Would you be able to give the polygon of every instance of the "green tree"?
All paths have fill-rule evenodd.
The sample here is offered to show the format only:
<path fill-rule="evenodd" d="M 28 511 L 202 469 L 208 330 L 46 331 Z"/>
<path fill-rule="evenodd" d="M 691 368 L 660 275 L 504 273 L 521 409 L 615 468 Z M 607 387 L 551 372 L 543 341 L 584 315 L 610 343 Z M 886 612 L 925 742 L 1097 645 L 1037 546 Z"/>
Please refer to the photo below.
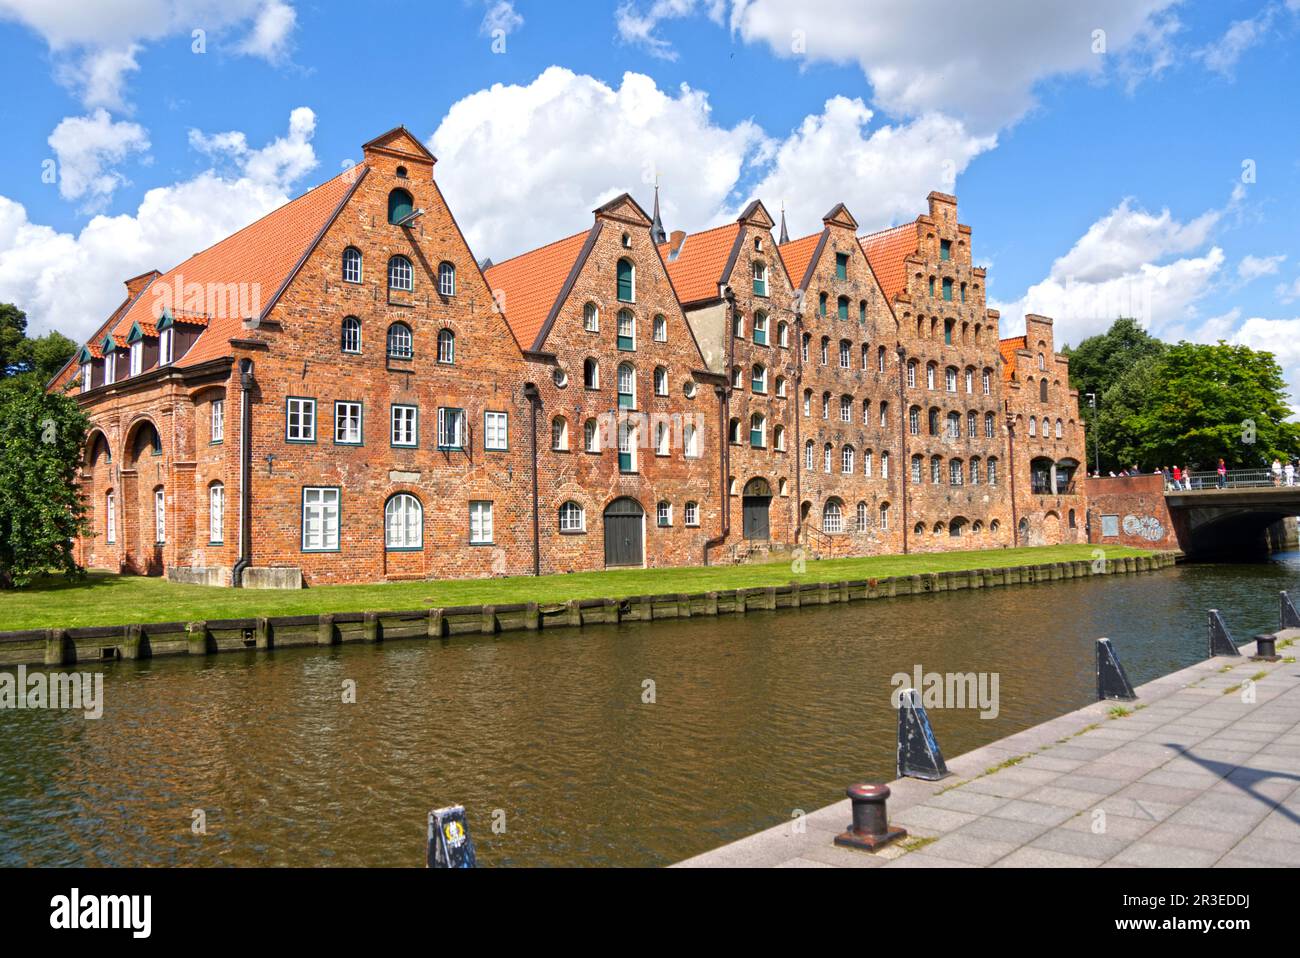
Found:
<path fill-rule="evenodd" d="M 27 343 L 26 333 L 27 321 L 25 312 L 8 303 L 0 303 L 0 376 L 9 376 L 15 371 L 21 371 L 23 366 L 28 360 L 29 347 Z"/>
<path fill-rule="evenodd" d="M 74 399 L 58 393 L 47 393 L 34 375 L 20 375 L 0 380 L 0 588 L 22 587 L 41 574 L 56 571 L 73 577 L 82 573 L 72 554 L 72 539 L 86 531 L 85 507 L 78 488 L 78 476 L 88 423 Z"/>
<path fill-rule="evenodd" d="M 0 303 L 0 378 L 31 373 L 44 385 L 76 354 L 77 344 L 55 330 L 36 338 L 27 337 L 27 315 L 13 304 Z"/>

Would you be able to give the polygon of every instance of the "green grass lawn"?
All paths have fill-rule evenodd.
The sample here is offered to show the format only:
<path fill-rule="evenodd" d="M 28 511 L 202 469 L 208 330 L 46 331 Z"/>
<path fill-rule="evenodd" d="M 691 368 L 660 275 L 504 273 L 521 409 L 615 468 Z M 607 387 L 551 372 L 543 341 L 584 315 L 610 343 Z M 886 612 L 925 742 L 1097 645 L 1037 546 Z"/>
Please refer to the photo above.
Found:
<path fill-rule="evenodd" d="M 1094 545 L 1064 545 L 1060 546 L 807 561 L 805 572 L 795 575 L 788 561 L 736 566 L 616 570 L 545 576 L 327 586 L 298 590 L 240 590 L 170 583 L 166 579 L 92 572 L 84 582 L 70 583 L 52 577 L 26 589 L 0 592 L 0 630 L 107 625 L 249 617 L 394 610 L 535 601 L 545 603 L 588 598 L 618 598 L 647 594 L 689 593 L 783 585 L 796 581 L 813 583 L 1091 559 Z M 1107 558 L 1146 554 L 1144 550 L 1107 546 Z"/>

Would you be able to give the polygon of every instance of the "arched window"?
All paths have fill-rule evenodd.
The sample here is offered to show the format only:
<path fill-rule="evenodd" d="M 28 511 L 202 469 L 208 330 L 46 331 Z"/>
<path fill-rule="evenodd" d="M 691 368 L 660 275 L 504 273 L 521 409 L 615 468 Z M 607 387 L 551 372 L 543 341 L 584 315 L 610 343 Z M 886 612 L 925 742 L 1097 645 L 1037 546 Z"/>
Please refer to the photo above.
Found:
<path fill-rule="evenodd" d="M 754 261 L 752 265 L 753 285 L 753 294 L 760 296 L 767 296 L 767 268 L 765 264 L 759 261 Z"/>
<path fill-rule="evenodd" d="M 922 480 L 923 466 L 923 460 L 921 454 L 914 454 L 911 459 L 911 480 L 913 484 L 921 484 Z"/>
<path fill-rule="evenodd" d="M 667 342 L 667 319 L 662 315 L 656 314 L 652 320 L 652 337 L 655 342 Z"/>
<path fill-rule="evenodd" d="M 752 448 L 764 448 L 766 444 L 766 427 L 767 429 L 766 417 L 760 413 L 756 413 L 751 416 L 750 435 L 750 444 Z"/>
<path fill-rule="evenodd" d="M 962 486 L 964 477 L 963 461 L 959 459 L 952 459 L 949 464 L 949 473 L 950 485 L 955 486 Z"/>
<path fill-rule="evenodd" d="M 967 394 L 973 394 L 974 388 L 974 369 L 969 367 L 965 371 L 965 390 Z"/>
<path fill-rule="evenodd" d="M 972 457 L 969 462 L 969 485 L 978 485 L 980 481 L 980 469 L 981 461 L 979 457 Z"/>
<path fill-rule="evenodd" d="M 656 522 L 658 527 L 670 527 L 672 524 L 672 504 L 666 500 L 662 500 L 657 503 L 656 512 Z"/>
<path fill-rule="evenodd" d="M 341 328 L 341 350 L 346 353 L 361 353 L 361 321 L 355 316 L 344 317 Z"/>
<path fill-rule="evenodd" d="M 997 468 L 998 462 L 996 457 L 989 457 L 987 464 L 987 474 L 988 484 L 992 486 L 997 486 Z"/>
<path fill-rule="evenodd" d="M 695 527 L 699 526 L 699 509 L 698 502 L 692 500 L 685 503 L 684 508 L 684 522 L 687 527 Z"/>
<path fill-rule="evenodd" d="M 889 527 L 889 513 L 890 507 L 888 502 L 880 504 L 879 511 L 879 526 L 882 531 L 887 531 Z"/>
<path fill-rule="evenodd" d="M 889 475 L 890 455 L 888 451 L 882 451 L 881 455 L 880 470 L 881 479 L 888 479 Z"/>
<path fill-rule="evenodd" d="M 661 396 L 668 396 L 668 373 L 666 367 L 659 366 L 654 369 L 654 390 L 656 395 Z"/>
<path fill-rule="evenodd" d="M 454 364 L 455 360 L 455 333 L 449 329 L 441 329 L 438 335 L 438 362 L 446 364 Z"/>
<path fill-rule="evenodd" d="M 753 330 L 753 340 L 756 345 L 768 345 L 768 328 L 769 322 L 767 314 L 761 310 L 754 313 Z"/>
<path fill-rule="evenodd" d="M 981 376 L 981 383 L 982 393 L 985 395 L 989 395 L 991 391 L 991 371 L 988 369 L 983 369 Z"/>
<path fill-rule="evenodd" d="M 739 389 L 743 388 L 743 372 L 739 366 L 732 367 L 732 385 L 733 389 Z"/>
<path fill-rule="evenodd" d="M 585 531 L 585 511 L 580 505 L 572 501 L 567 501 L 559 508 L 558 520 L 559 532 L 564 533 L 579 533 Z"/>
<path fill-rule="evenodd" d="M 841 340 L 839 344 L 839 364 L 840 368 L 847 369 L 851 368 L 851 342 L 848 340 Z"/>
<path fill-rule="evenodd" d="M 415 496 L 405 493 L 399 493 L 389 498 L 385 506 L 385 543 L 388 550 L 422 548 L 423 516 L 422 504 Z"/>
<path fill-rule="evenodd" d="M 698 432 L 695 425 L 688 423 L 683 428 L 683 440 L 684 456 L 687 458 L 699 458 L 699 447 Z"/>
<path fill-rule="evenodd" d="M 1060 439 L 1063 437 L 1063 424 L 1061 419 L 1057 419 L 1055 425 L 1055 438 Z"/>
<path fill-rule="evenodd" d="M 622 351 L 634 351 L 636 347 L 636 331 L 635 316 L 630 310 L 621 309 L 617 317 L 617 331 L 616 344 L 618 349 Z"/>
<path fill-rule="evenodd" d="M 993 412 L 987 412 L 984 417 L 984 433 L 986 438 L 993 438 L 995 431 L 995 420 Z"/>
<path fill-rule="evenodd" d="M 915 387 L 917 383 L 917 360 L 909 360 L 906 367 L 907 379 L 907 383 L 908 387 Z"/>
<path fill-rule="evenodd" d="M 599 379 L 599 365 L 595 358 L 589 357 L 584 360 L 584 387 L 591 390 L 599 389 L 600 384 Z"/>
<path fill-rule="evenodd" d="M 625 258 L 620 258 L 616 264 L 617 299 L 622 302 L 635 302 L 635 268 L 632 262 Z"/>
<path fill-rule="evenodd" d="M 967 412 L 967 438 L 977 438 L 978 434 L 978 421 L 976 412 L 972 410 Z"/>
<path fill-rule="evenodd" d="M 935 363 L 928 363 L 926 370 L 926 384 L 928 389 L 934 389 L 935 387 L 937 367 Z"/>
<path fill-rule="evenodd" d="M 387 353 L 390 358 L 409 359 L 413 354 L 413 340 L 411 328 L 402 322 L 396 322 L 390 325 L 387 334 Z"/>
<path fill-rule="evenodd" d="M 595 303 L 591 302 L 587 302 L 584 306 L 584 329 L 589 332 L 599 332 L 599 310 Z"/>
<path fill-rule="evenodd" d="M 940 431 L 940 419 L 939 421 L 940 411 L 936 408 L 931 408 L 928 412 L 928 433 L 933 436 L 938 436 Z"/>
<path fill-rule="evenodd" d="M 1040 379 L 1040 402 L 1048 402 L 1048 383 L 1046 378 Z"/>
<path fill-rule="evenodd" d="M 1043 417 L 1042 422 L 1042 436 L 1045 440 L 1050 437 L 1051 429 L 1051 422 L 1047 417 Z"/>
<path fill-rule="evenodd" d="M 220 544 L 224 542 L 225 491 L 222 482 L 214 482 L 209 488 L 209 544 Z"/>
<path fill-rule="evenodd" d="M 961 435 L 961 429 L 960 414 L 956 412 L 950 412 L 946 419 L 946 436 L 950 439 L 959 439 Z"/>
<path fill-rule="evenodd" d="M 668 456 L 670 453 L 670 434 L 668 422 L 661 420 L 655 424 L 654 439 L 656 456 Z"/>
<path fill-rule="evenodd" d="M 840 398 L 839 417 L 841 422 L 851 422 L 852 397 L 848 395 L 842 395 Z"/>
<path fill-rule="evenodd" d="M 552 424 L 552 441 L 551 446 L 554 451 L 567 451 L 569 447 L 568 436 L 568 428 L 567 419 L 561 416 L 553 417 Z"/>
<path fill-rule="evenodd" d="M 342 280 L 350 283 L 360 283 L 362 279 L 362 253 L 354 247 L 349 247 L 344 250 L 342 258 Z"/>
<path fill-rule="evenodd" d="M 588 418 L 584 424 L 584 445 L 587 452 L 592 453 L 599 453 L 601 450 L 600 437 L 597 420 L 594 418 Z"/>
<path fill-rule="evenodd" d="M 822 517 L 823 532 L 830 534 L 842 533 L 843 529 L 843 510 L 839 500 L 833 498 L 827 500 L 823 508 Z"/>
<path fill-rule="evenodd" d="M 775 395 L 780 398 L 785 398 L 787 395 L 787 382 L 784 377 L 777 376 L 775 380 Z"/>
<path fill-rule="evenodd" d="M 403 291 L 413 291 L 413 272 L 410 260 L 400 254 L 390 258 L 388 268 L 388 282 L 390 290 Z"/>
<path fill-rule="evenodd" d="M 829 354 L 828 350 L 829 344 L 829 337 L 824 336 L 821 340 L 820 355 L 820 365 L 827 365 L 829 360 Z"/>
<path fill-rule="evenodd" d="M 864 468 L 864 477 L 871 477 L 873 472 L 874 454 L 872 449 L 866 449 L 863 456 Z"/>
<path fill-rule="evenodd" d="M 862 533 L 868 531 L 868 509 L 865 502 L 861 501 L 856 505 L 856 518 L 855 527 L 857 532 Z"/>
<path fill-rule="evenodd" d="M 851 475 L 855 469 L 855 450 L 852 445 L 846 444 L 841 451 L 841 473 L 847 475 Z"/>
<path fill-rule="evenodd" d="M 767 391 L 767 369 L 761 364 L 754 364 L 751 373 L 751 384 L 753 392 L 759 394 L 765 394 Z"/>
<path fill-rule="evenodd" d="M 439 283 L 439 290 L 440 295 L 449 297 L 455 295 L 456 291 L 456 274 L 455 267 L 451 262 L 444 262 L 440 263 L 438 271 Z"/>
<path fill-rule="evenodd" d="M 814 468 L 814 442 L 810 439 L 805 442 L 805 469 L 811 472 Z"/>
<path fill-rule="evenodd" d="M 825 443 L 823 453 L 823 472 L 826 474 L 831 474 L 833 470 L 832 468 L 833 456 L 833 447 L 831 443 Z"/>
<path fill-rule="evenodd" d="M 1030 417 L 1028 421 L 1028 434 L 1031 438 L 1037 435 L 1037 421 L 1034 417 Z"/>
<path fill-rule="evenodd" d="M 620 408 L 636 409 L 636 375 L 634 367 L 628 363 L 619 364 L 617 375 L 618 404 Z"/>
<path fill-rule="evenodd" d="M 776 451 L 785 452 L 785 428 L 781 425 L 776 425 L 773 430 L 773 447 Z"/>
<path fill-rule="evenodd" d="M 953 393 L 957 392 L 958 384 L 958 370 L 954 367 L 947 367 L 945 371 L 945 379 L 946 391 Z"/>
<path fill-rule="evenodd" d="M 729 444 L 737 445 L 740 443 L 740 419 L 733 417 L 729 420 L 728 437 Z"/>
<path fill-rule="evenodd" d="M 849 300 L 847 296 L 840 296 L 837 300 L 837 318 L 846 321 L 849 319 Z"/>
<path fill-rule="evenodd" d="M 777 324 L 777 345 L 785 349 L 789 344 L 789 328 L 786 322 L 782 321 Z"/>
<path fill-rule="evenodd" d="M 1045 358 L 1043 353 L 1039 352 L 1037 355 L 1037 365 L 1039 370 L 1045 370 Z"/>
<path fill-rule="evenodd" d="M 410 216 L 413 211 L 413 200 L 411 194 L 404 189 L 396 188 L 389 193 L 388 202 L 388 223 L 395 225 Z"/>
<path fill-rule="evenodd" d="M 942 458 L 938 455 L 931 456 L 931 483 L 934 485 L 940 485 L 942 480 Z"/>
<path fill-rule="evenodd" d="M 886 350 L 884 346 L 879 346 L 877 350 L 877 366 L 878 372 L 883 373 L 885 372 L 886 360 Z"/>

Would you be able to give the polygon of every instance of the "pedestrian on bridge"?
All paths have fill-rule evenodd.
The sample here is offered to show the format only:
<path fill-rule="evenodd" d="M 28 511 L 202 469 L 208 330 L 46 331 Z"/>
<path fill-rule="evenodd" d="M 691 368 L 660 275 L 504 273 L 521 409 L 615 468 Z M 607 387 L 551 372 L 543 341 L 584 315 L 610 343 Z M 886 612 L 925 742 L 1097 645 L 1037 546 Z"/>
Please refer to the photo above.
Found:
<path fill-rule="evenodd" d="M 1271 468 L 1273 484 L 1276 487 L 1282 485 L 1283 469 L 1279 459 L 1275 457 L 1272 463 Z"/>
<path fill-rule="evenodd" d="M 1219 489 L 1226 488 L 1226 481 L 1227 467 L 1224 459 L 1220 458 L 1218 461 L 1217 471 L 1218 477 L 1217 484 Z"/>
<path fill-rule="evenodd" d="M 1182 478 L 1182 471 L 1178 465 L 1174 465 L 1172 471 L 1172 487 L 1174 491 L 1180 491 L 1182 488 L 1181 482 Z"/>
<path fill-rule="evenodd" d="M 1283 469 L 1286 487 L 1293 487 L 1295 484 L 1295 468 L 1292 462 L 1289 460 Z"/>

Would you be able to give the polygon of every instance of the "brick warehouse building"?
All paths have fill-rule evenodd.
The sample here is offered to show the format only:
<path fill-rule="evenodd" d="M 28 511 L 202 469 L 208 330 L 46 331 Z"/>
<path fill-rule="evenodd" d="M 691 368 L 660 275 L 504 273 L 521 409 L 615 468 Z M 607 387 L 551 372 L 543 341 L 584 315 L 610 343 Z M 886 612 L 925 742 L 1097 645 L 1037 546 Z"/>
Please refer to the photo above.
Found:
<path fill-rule="evenodd" d="M 1083 433 L 1065 359 L 1054 352 L 1050 319 L 1028 316 L 1026 336 L 998 342 L 996 312 L 984 308 L 984 271 L 971 265 L 970 228 L 956 222 L 956 198 L 934 192 L 918 220 L 864 238 L 842 204 L 827 212 L 821 232 L 791 242 L 758 200 L 733 223 L 692 235 L 663 232 L 656 195 L 653 217 L 625 194 L 598 208 L 589 230 L 481 269 L 434 180 L 435 158 L 402 127 L 364 144 L 362 162 L 168 271 L 128 279 L 125 300 L 50 386 L 74 392 L 92 422 L 82 473 L 93 531 L 76 544 L 79 562 L 206 583 L 262 586 L 559 572 L 602 568 L 732 562 L 801 544 L 816 555 L 856 555 L 1081 540 Z"/>

